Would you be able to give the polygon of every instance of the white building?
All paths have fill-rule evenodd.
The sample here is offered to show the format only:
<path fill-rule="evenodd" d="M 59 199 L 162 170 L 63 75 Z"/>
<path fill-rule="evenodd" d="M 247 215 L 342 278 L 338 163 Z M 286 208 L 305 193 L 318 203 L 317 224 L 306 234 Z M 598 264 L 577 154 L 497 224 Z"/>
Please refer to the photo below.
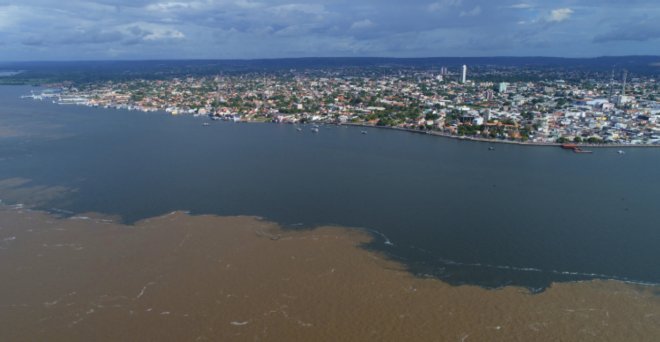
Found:
<path fill-rule="evenodd" d="M 462 74 L 461 83 L 466 83 L 467 79 L 467 67 L 468 66 L 464 65 L 462 67 Z"/>

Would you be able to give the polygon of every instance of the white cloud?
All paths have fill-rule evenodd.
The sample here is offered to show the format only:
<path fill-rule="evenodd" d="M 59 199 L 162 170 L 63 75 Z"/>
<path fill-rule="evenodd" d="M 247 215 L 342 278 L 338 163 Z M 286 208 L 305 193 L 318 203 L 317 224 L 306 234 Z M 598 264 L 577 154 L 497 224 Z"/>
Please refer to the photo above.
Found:
<path fill-rule="evenodd" d="M 149 34 L 144 37 L 144 40 L 148 41 L 165 40 L 173 39 L 176 40 L 184 39 L 185 35 L 181 32 L 177 30 L 169 29 L 168 30 L 156 31 Z"/>
<path fill-rule="evenodd" d="M 241 8 L 245 8 L 250 9 L 259 8 L 264 6 L 264 4 L 260 2 L 256 2 L 247 0 L 239 0 L 234 3 L 237 7 Z"/>
<path fill-rule="evenodd" d="M 442 1 L 435 2 L 428 5 L 427 9 L 431 12 L 435 12 L 444 10 L 451 7 L 457 7 L 461 5 L 463 0 L 440 0 Z"/>
<path fill-rule="evenodd" d="M 468 11 L 461 11 L 460 14 L 461 17 L 469 17 L 476 16 L 480 14 L 481 14 L 482 10 L 480 6 L 477 6 Z"/>
<path fill-rule="evenodd" d="M 568 8 L 559 8 L 561 9 L 556 9 L 551 11 L 549 15 L 546 19 L 549 22 L 562 22 L 570 18 L 570 17 L 574 12 L 572 9 Z"/>
<path fill-rule="evenodd" d="M 29 10 L 14 5 L 2 6 L 0 4 L 0 31 L 14 27 L 25 15 Z"/>
<path fill-rule="evenodd" d="M 369 28 L 374 26 L 374 24 L 371 20 L 367 19 L 365 19 L 363 20 L 358 21 L 354 22 L 351 26 L 351 29 L 362 29 Z"/>
<path fill-rule="evenodd" d="M 271 10 L 277 14 L 281 15 L 285 15 L 296 12 L 304 14 L 322 15 L 326 13 L 324 5 L 314 4 L 298 4 L 292 3 L 290 4 L 286 4 L 272 7 Z"/>
<path fill-rule="evenodd" d="M 520 4 L 515 4 L 508 7 L 508 8 L 515 9 L 529 9 L 533 7 L 531 4 L 525 3 L 518 3 Z"/>
<path fill-rule="evenodd" d="M 146 6 L 146 10 L 156 12 L 166 12 L 183 10 L 188 9 L 194 9 L 200 7 L 201 4 L 197 2 L 163 2 L 159 3 L 153 3 Z"/>

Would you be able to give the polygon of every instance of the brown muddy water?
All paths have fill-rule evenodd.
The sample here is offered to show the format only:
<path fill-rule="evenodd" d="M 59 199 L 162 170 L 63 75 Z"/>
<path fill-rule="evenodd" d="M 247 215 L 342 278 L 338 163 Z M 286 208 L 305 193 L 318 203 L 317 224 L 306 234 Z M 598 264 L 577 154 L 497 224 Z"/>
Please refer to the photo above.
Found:
<path fill-rule="evenodd" d="M 438 280 L 414 277 L 401 265 L 360 247 L 371 239 L 360 231 L 339 227 L 325 227 L 301 231 L 282 230 L 278 225 L 252 217 L 193 216 L 179 212 L 140 221 L 133 225 L 118 224 L 115 218 L 91 214 L 63 218 L 18 207 L 2 207 L 0 213 L 0 341 L 7 341 L 304 341 L 604 341 L 660 341 L 660 298 L 657 287 L 641 286 L 614 281 L 597 281 L 554 284 L 541 294 L 532 294 L 526 289 L 512 286 L 494 290 L 471 286 L 451 286 Z"/>

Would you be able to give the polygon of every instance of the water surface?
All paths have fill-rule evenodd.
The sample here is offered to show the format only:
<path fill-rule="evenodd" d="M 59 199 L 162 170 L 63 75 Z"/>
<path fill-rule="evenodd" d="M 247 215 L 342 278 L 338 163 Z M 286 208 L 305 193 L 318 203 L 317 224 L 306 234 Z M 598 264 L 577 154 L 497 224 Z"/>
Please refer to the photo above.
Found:
<path fill-rule="evenodd" d="M 359 128 L 326 126 L 316 135 L 306 128 L 300 133 L 291 125 L 212 122 L 207 128 L 201 125 L 208 119 L 74 106 L 62 106 L 19 98 L 32 90 L 27 87 L 0 87 L 0 181 L 0 198 L 9 203 L 22 202 L 39 208 L 73 213 L 94 212 L 119 216 L 127 223 L 177 210 L 189 210 L 194 214 L 257 215 L 290 227 L 309 227 L 331 224 L 369 229 L 378 238 L 368 246 L 386 252 L 418 274 L 428 274 L 453 284 L 473 284 L 495 287 L 512 284 L 541 289 L 553 282 L 603 278 L 660 284 L 660 248 L 658 195 L 660 191 L 660 149 L 630 148 L 624 156 L 611 149 L 600 149 L 591 155 L 574 154 L 555 147 L 497 145 L 495 151 L 488 151 L 489 144 L 463 141 L 395 131 L 371 129 L 364 136 Z"/>

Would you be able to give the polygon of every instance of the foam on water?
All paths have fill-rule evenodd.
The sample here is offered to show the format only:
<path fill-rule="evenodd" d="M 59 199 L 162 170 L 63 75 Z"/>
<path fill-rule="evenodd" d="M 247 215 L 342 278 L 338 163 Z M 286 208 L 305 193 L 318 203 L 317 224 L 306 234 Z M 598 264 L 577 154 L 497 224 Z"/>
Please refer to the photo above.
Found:
<path fill-rule="evenodd" d="M 548 273 L 567 276 L 582 277 L 607 280 L 615 280 L 631 284 L 647 286 L 660 286 L 660 283 L 642 281 L 624 277 L 600 273 L 596 273 L 572 271 L 548 270 L 532 267 L 522 267 L 507 265 L 498 265 L 483 263 L 468 263 L 442 258 L 436 259 L 441 263 L 450 266 L 469 267 L 486 268 L 522 272 Z M 424 251 L 424 250 L 417 248 L 418 249 Z"/>
<path fill-rule="evenodd" d="M 384 244 L 388 246 L 394 246 L 394 243 L 383 233 L 377 230 L 369 228 L 365 228 L 361 227 L 362 228 L 355 228 L 359 230 L 368 232 L 372 234 L 372 235 L 376 235 L 382 238 Z"/>
<path fill-rule="evenodd" d="M 90 217 L 84 216 L 74 216 L 69 219 L 76 220 L 90 220 Z"/>

